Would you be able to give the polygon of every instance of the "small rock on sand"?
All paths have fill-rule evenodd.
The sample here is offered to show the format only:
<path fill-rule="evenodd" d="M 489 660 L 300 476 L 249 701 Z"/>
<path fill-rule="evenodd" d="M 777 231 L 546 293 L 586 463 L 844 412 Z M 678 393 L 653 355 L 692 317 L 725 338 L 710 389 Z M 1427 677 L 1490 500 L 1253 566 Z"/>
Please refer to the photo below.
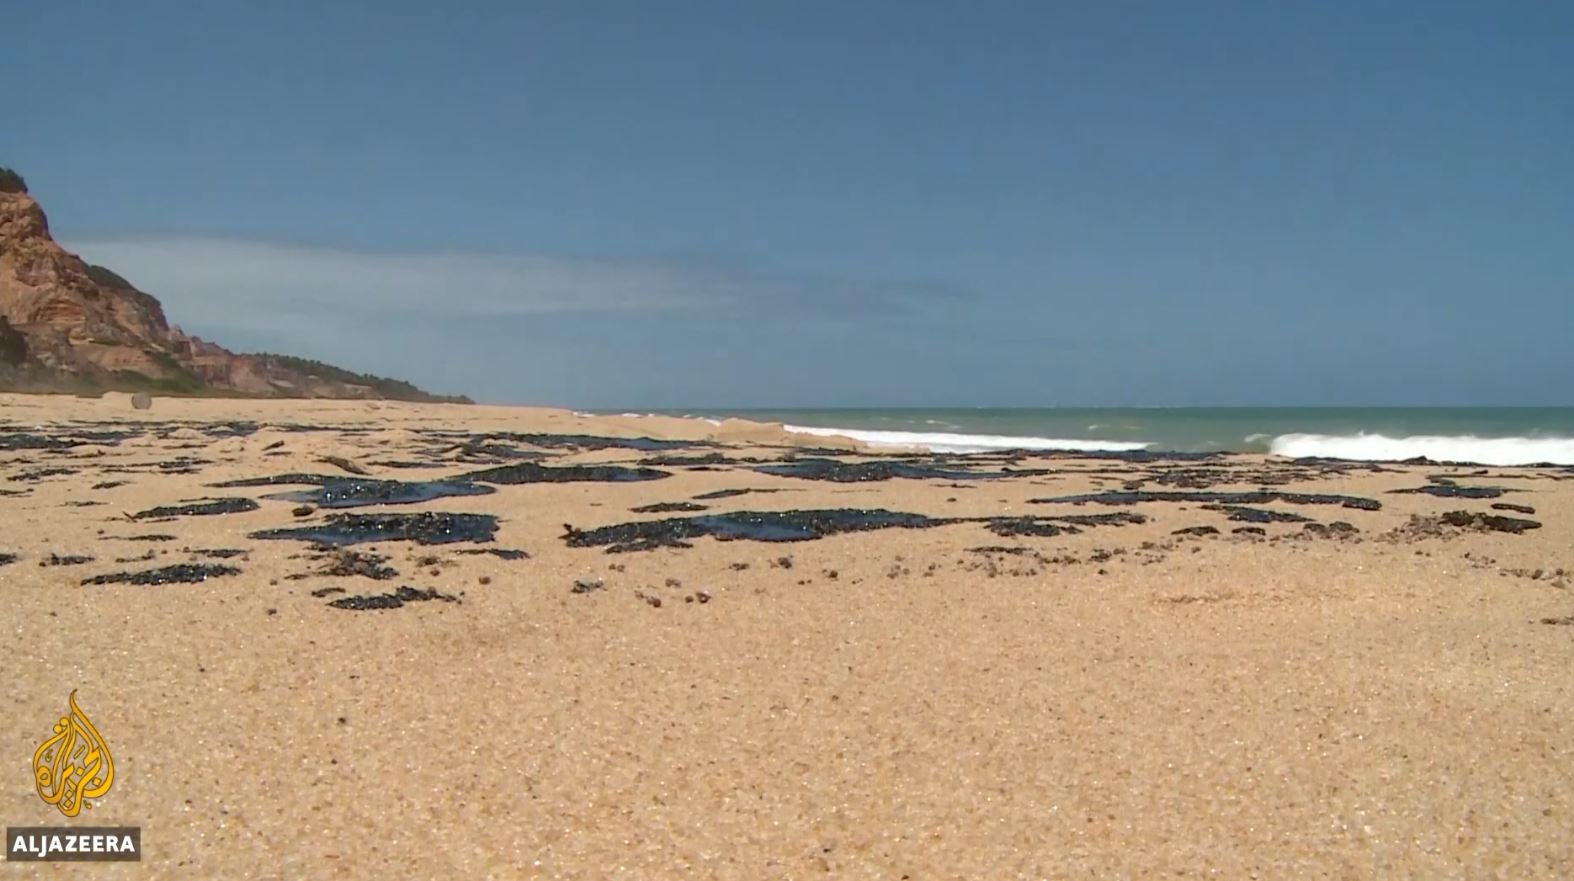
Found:
<path fill-rule="evenodd" d="M 131 399 L 131 404 L 134 409 L 141 410 L 146 410 L 151 409 L 153 401 L 151 396 L 145 392 L 136 392 Z"/>

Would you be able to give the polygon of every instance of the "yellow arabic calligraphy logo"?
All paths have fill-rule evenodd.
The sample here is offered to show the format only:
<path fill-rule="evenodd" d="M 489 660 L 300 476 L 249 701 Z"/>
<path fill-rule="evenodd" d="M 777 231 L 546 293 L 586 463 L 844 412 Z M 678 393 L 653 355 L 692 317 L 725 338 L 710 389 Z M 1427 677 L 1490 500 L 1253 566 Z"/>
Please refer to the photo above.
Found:
<path fill-rule="evenodd" d="M 110 790 L 114 779 L 113 760 L 107 745 L 95 727 L 78 705 L 73 690 L 69 695 L 70 713 L 61 717 L 53 727 L 53 734 L 40 745 L 34 754 L 33 763 L 38 794 L 47 803 L 55 806 L 67 817 L 76 817 L 88 799 L 100 798 Z"/>

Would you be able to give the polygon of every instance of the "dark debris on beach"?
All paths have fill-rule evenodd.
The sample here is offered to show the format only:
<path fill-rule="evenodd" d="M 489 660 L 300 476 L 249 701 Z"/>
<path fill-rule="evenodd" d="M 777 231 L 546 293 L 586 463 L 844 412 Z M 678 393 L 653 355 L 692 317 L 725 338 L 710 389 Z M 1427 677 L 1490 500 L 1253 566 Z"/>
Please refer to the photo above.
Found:
<path fill-rule="evenodd" d="M 443 603 L 463 603 L 463 599 L 449 593 L 443 593 L 433 587 L 422 588 L 406 585 L 390 593 L 371 593 L 371 595 L 347 596 L 329 601 L 329 605 L 337 609 L 347 609 L 353 612 L 377 612 L 388 609 L 399 609 L 413 603 L 429 603 L 434 600 Z"/>
<path fill-rule="evenodd" d="M 316 489 L 268 495 L 268 499 L 310 504 L 326 509 L 338 509 L 367 506 L 423 503 L 441 498 L 488 495 L 497 492 L 494 488 L 460 480 L 442 480 L 411 482 L 386 480 L 333 478 L 323 481 Z"/>
<path fill-rule="evenodd" d="M 459 476 L 457 480 L 506 485 L 537 483 L 587 482 L 636 482 L 663 479 L 671 476 L 669 472 L 653 469 L 611 465 L 577 465 L 545 466 L 530 461 L 467 473 Z"/>
<path fill-rule="evenodd" d="M 324 555 L 327 559 L 327 565 L 320 571 L 319 575 L 337 577 L 363 577 L 375 580 L 389 580 L 399 576 L 399 572 L 386 564 L 390 558 L 386 555 L 357 551 L 347 548 L 333 548 Z"/>
<path fill-rule="evenodd" d="M 516 549 L 498 548 L 465 548 L 457 550 L 457 554 L 470 555 L 490 555 L 505 561 L 517 561 L 527 559 L 531 556 L 525 551 Z"/>
<path fill-rule="evenodd" d="M 1403 488 L 1390 490 L 1390 494 L 1424 494 L 1442 498 L 1489 499 L 1500 498 L 1504 493 L 1514 491 L 1507 488 L 1491 486 L 1462 486 L 1449 482 L 1447 483 L 1435 483 L 1416 488 Z"/>
<path fill-rule="evenodd" d="M 335 608 L 354 611 L 375 611 L 396 609 L 412 603 L 438 601 L 446 603 L 462 603 L 461 597 L 452 594 L 442 593 L 433 588 L 424 589 L 407 586 L 401 586 L 392 592 L 382 594 L 347 596 L 330 601 L 327 605 Z"/>
<path fill-rule="evenodd" d="M 294 528 L 279 528 L 252 533 L 250 538 L 268 540 L 296 540 L 336 546 L 385 541 L 410 541 L 426 545 L 465 542 L 492 542 L 498 527 L 498 518 L 494 515 L 438 512 L 422 512 L 414 514 L 330 514 L 325 522 Z"/>
<path fill-rule="evenodd" d="M 708 535 L 724 541 L 743 539 L 771 542 L 807 541 L 833 534 L 889 528 L 926 528 L 950 522 L 921 515 L 877 509 L 827 509 L 774 512 L 740 512 L 620 524 L 583 531 L 568 525 L 564 538 L 570 547 L 601 546 L 614 553 L 666 547 L 689 547 L 689 539 Z"/>
<path fill-rule="evenodd" d="M 1260 523 L 1301 523 L 1310 522 L 1311 518 L 1291 512 L 1280 511 L 1236 505 L 1204 504 L 1202 509 L 1222 512 L 1226 514 L 1226 519 L 1235 522 Z"/>
<path fill-rule="evenodd" d="M 187 563 L 138 572 L 124 572 L 105 574 L 86 579 L 81 582 L 84 586 L 91 585 L 125 584 L 146 586 L 179 583 L 200 583 L 212 578 L 241 574 L 241 570 L 232 566 L 216 564 L 193 564 Z"/>
<path fill-rule="evenodd" d="M 199 500 L 186 504 L 156 507 L 130 515 L 133 520 L 172 518 L 183 516 L 207 516 L 249 512 L 257 510 L 261 507 L 255 500 L 241 497 Z"/>
<path fill-rule="evenodd" d="M 1313 505 L 1326 504 L 1364 511 L 1376 511 L 1381 509 L 1381 503 L 1375 500 L 1335 494 L 1301 493 L 1270 491 L 1231 492 L 1141 491 L 1111 491 L 1107 492 L 1029 499 L 1031 504 L 1074 504 L 1131 505 L 1155 502 L 1174 502 L 1211 503 L 1223 505 L 1257 505 L 1278 502 L 1290 504 Z"/>
<path fill-rule="evenodd" d="M 695 512 L 708 510 L 707 506 L 691 502 L 661 502 L 634 507 L 629 510 L 633 513 L 668 513 Z"/>

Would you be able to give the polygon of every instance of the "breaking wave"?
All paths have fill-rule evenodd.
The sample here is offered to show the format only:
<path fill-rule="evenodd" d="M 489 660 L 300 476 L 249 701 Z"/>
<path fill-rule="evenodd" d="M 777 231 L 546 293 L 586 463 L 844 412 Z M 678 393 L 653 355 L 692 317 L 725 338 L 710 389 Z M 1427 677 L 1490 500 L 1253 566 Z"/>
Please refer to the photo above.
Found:
<path fill-rule="evenodd" d="M 1032 437 L 850 429 L 785 425 L 786 431 L 823 437 L 838 436 L 850 438 L 874 447 L 899 448 L 919 448 L 938 453 L 972 453 L 1005 450 L 1057 450 L 1087 452 L 1112 452 L 1141 450 L 1150 447 L 1149 443 L 1106 440 L 1087 440 Z"/>
<path fill-rule="evenodd" d="M 1398 461 L 1422 456 L 1439 462 L 1461 462 L 1500 466 L 1525 465 L 1546 463 L 1568 465 L 1574 464 L 1574 438 L 1539 438 L 1525 437 L 1485 438 L 1473 436 L 1422 436 L 1390 437 L 1378 434 L 1338 435 L 1303 434 L 1286 434 L 1275 437 L 1270 446 L 1271 454 L 1289 457 L 1315 457 L 1370 461 Z"/>

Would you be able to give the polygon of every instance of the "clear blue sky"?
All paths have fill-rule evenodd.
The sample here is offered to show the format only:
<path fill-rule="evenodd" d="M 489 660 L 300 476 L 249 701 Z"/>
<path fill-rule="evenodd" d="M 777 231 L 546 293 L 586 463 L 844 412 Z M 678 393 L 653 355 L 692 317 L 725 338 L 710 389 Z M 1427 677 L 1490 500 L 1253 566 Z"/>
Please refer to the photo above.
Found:
<path fill-rule="evenodd" d="M 26 175 L 61 241 L 161 297 L 176 322 L 230 346 L 295 352 L 494 400 L 591 406 L 1386 404 L 1574 404 L 1574 4 L 1559 2 L 626 2 L 50 2 L 12 4 L 4 11 L 0 76 L 7 92 L 0 160 Z"/>

